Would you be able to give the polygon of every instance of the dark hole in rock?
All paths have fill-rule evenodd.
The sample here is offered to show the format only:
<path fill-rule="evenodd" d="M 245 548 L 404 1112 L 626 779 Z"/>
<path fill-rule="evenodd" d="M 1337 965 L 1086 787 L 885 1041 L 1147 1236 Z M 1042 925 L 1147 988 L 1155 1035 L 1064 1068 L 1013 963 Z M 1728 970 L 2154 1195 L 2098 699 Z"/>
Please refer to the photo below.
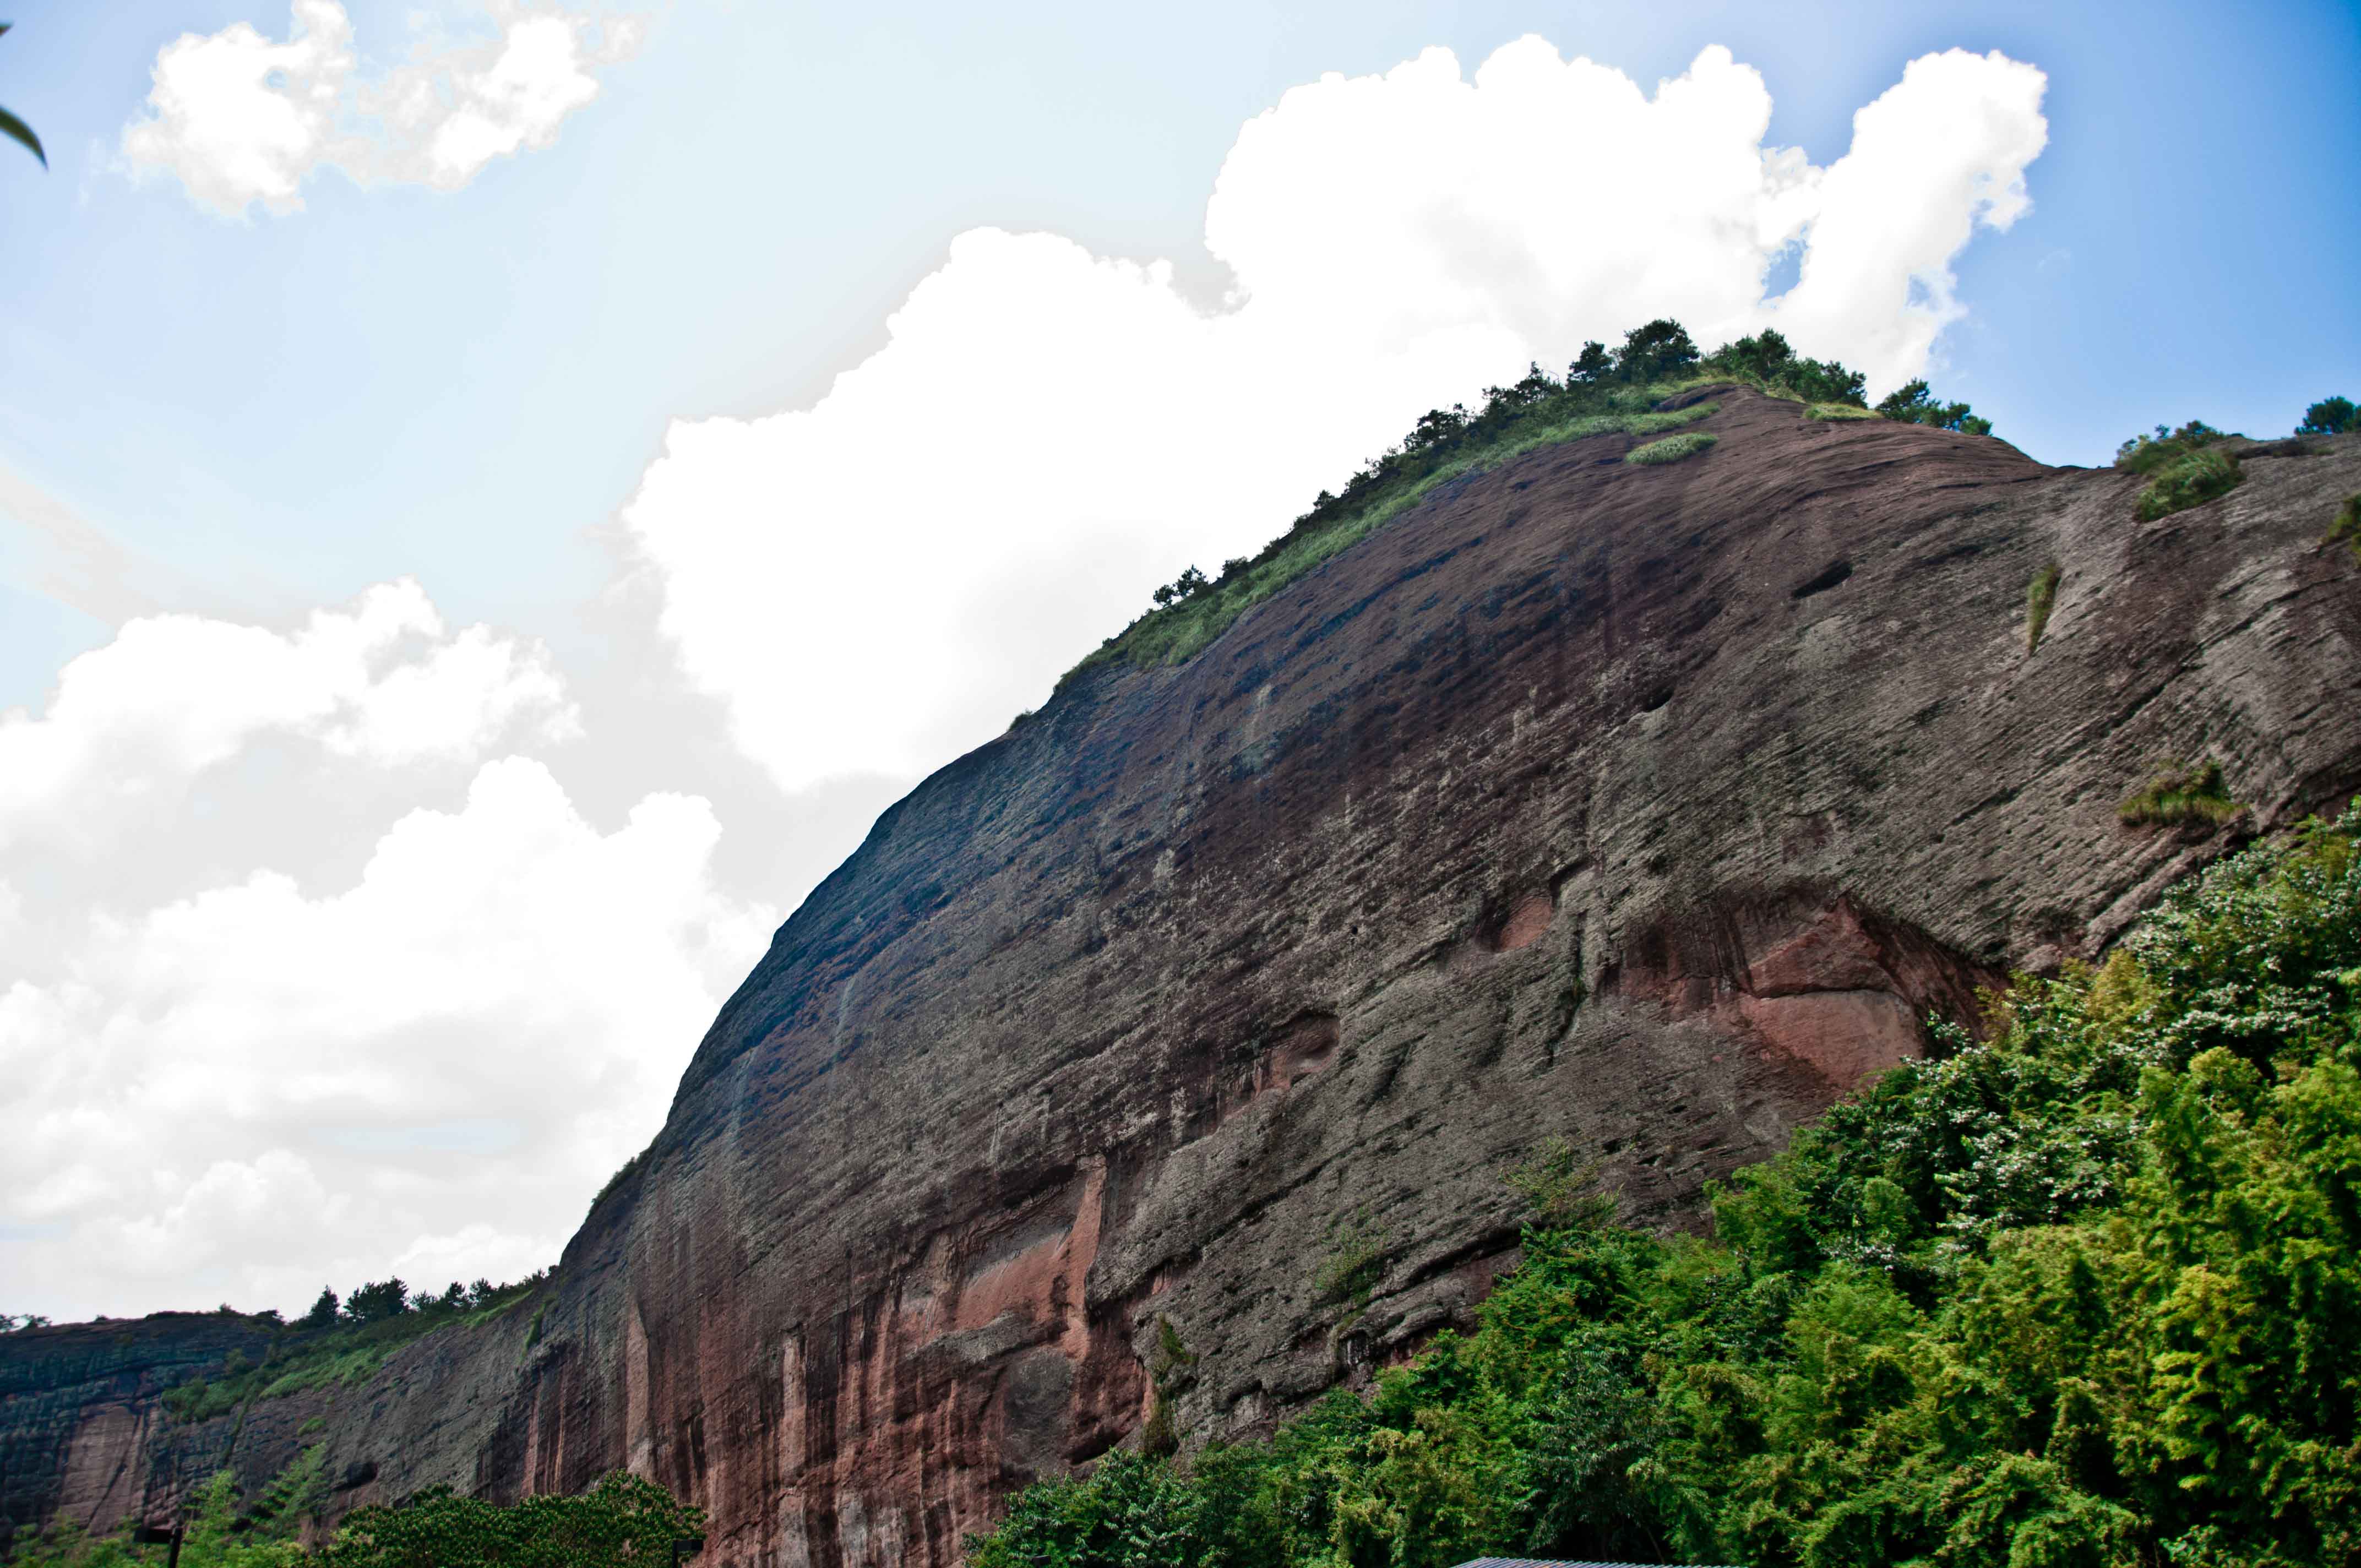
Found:
<path fill-rule="evenodd" d="M 1800 599 L 1830 589 L 1841 584 L 1851 576 L 1853 568 L 1850 561 L 1839 560 L 1792 590 L 1791 598 Z"/>

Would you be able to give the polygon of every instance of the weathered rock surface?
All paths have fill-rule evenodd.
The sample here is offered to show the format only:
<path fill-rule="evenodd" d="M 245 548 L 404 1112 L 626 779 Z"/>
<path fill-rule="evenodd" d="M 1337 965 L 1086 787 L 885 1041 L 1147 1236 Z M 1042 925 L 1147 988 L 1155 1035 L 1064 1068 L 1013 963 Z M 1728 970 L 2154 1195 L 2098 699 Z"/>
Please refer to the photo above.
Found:
<path fill-rule="evenodd" d="M 1501 1175 L 1553 1138 L 1595 1158 L 1628 1217 L 1691 1224 L 1704 1181 L 1763 1155 L 1863 1075 L 1922 1049 L 1927 1013 L 1959 1015 L 2004 971 L 2097 952 L 2170 881 L 2228 840 L 2339 805 L 2361 781 L 2361 568 L 2319 536 L 2361 478 L 2361 437 L 2248 458 L 2244 486 L 2203 508 L 2139 525 L 2134 477 L 2039 466 L 1999 442 L 1883 422 L 1808 422 L 1795 406 L 1729 391 L 1703 457 L 1635 469 L 1611 435 L 1544 450 L 1456 485 L 1249 613 L 1185 666 L 1089 669 L 1042 712 L 916 789 L 793 917 L 703 1042 L 648 1157 L 588 1218 L 540 1298 L 482 1330 L 426 1338 L 365 1387 L 159 1437 L 153 1367 L 45 1373 L 74 1328 L 13 1336 L 3 1350 L 10 1517 L 164 1508 L 195 1467 L 227 1457 L 257 1477 L 324 1440 L 346 1504 L 444 1483 L 508 1497 L 636 1467 L 710 1509 L 716 1563 L 947 1563 L 1010 1486 L 1099 1453 L 1142 1425 L 1159 1318 L 1198 1358 L 1170 1392 L 1184 1438 L 1242 1432 L 1422 1342 L 1513 1261 L 1518 1214 Z M 2125 827 L 2114 808 L 2159 762 L 2216 758 L 2247 814 L 2223 833 Z M 2026 587 L 2046 561 L 2064 569 L 2046 637 L 2026 652 Z M 1367 1305 L 1319 1288 L 1366 1254 Z"/>

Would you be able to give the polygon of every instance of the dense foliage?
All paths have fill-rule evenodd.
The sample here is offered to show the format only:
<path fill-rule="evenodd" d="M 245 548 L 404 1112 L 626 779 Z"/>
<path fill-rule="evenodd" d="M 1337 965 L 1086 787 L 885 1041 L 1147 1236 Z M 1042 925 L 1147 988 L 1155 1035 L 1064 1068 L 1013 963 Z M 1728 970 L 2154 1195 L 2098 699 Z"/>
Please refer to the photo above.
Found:
<path fill-rule="evenodd" d="M 2190 454 L 2160 467 L 2139 497 L 2135 512 L 2140 521 L 2151 521 L 2222 496 L 2243 481 L 2244 474 L 2235 455 L 2216 446 Z"/>
<path fill-rule="evenodd" d="M 2345 543 L 2352 551 L 2357 559 L 2361 559 L 2361 493 L 2357 493 L 2342 503 L 2326 536 L 2326 543 Z"/>
<path fill-rule="evenodd" d="M 2123 1564 L 2267 1568 L 2361 1563 L 2361 822 L 2356 815 L 2239 854 L 2178 888 L 2101 969 L 2018 983 L 1995 1003 L 1988 1042 L 1946 1029 L 1938 1059 L 1904 1065 L 1715 1196 L 1709 1241 L 1622 1229 L 1565 1179 L 1528 1183 L 1539 1201 L 1521 1266 L 1483 1306 L 1474 1332 L 1443 1335 L 1362 1397 L 1339 1392 L 1260 1442 L 1207 1448 L 1182 1461 L 1110 1453 L 1087 1477 L 1036 1485 L 971 1552 L 972 1568 L 1451 1564 L 1486 1552 L 1650 1562 L 1979 1568 Z"/>
<path fill-rule="evenodd" d="M 678 1502 L 664 1488 L 641 1477 L 618 1471 L 579 1496 L 541 1495 L 506 1508 L 435 1488 L 400 1508 L 370 1507 L 349 1515 L 324 1558 L 326 1568 L 639 1568 L 672 1563 L 672 1542 L 702 1538 L 702 1511 Z"/>
<path fill-rule="evenodd" d="M 2240 484 L 2245 477 L 2235 453 L 2222 444 L 2227 438 L 2223 432 L 2194 419 L 2177 429 L 2158 425 L 2153 435 L 2138 435 L 2119 445 L 2114 466 L 2150 477 L 2150 483 L 2141 491 L 2135 513 L 2140 521 L 2151 521 L 2216 498 Z"/>
<path fill-rule="evenodd" d="M 309 1449 L 250 1504 L 240 1497 L 232 1471 L 218 1471 L 196 1493 L 186 1519 L 179 1561 L 182 1568 L 290 1568 L 308 1561 L 297 1539 L 304 1521 L 324 1498 L 323 1449 Z M 90 1537 L 72 1526 L 59 1526 L 29 1543 L 23 1543 L 6 1559 L 11 1568 L 124 1568 L 166 1562 L 170 1551 L 166 1543 L 137 1544 L 121 1536 Z"/>
<path fill-rule="evenodd" d="M 2172 464 L 2205 449 L 2225 438 L 2225 433 L 2199 420 L 2191 420 L 2176 430 L 2158 424 L 2152 434 L 2138 434 L 2120 444 L 2113 466 L 2131 472 L 2152 475 Z"/>
<path fill-rule="evenodd" d="M 2298 435 L 2346 433 L 2361 427 L 2361 418 L 2353 400 L 2342 396 L 2333 396 L 2308 406 L 2302 424 L 2298 427 Z"/>
<path fill-rule="evenodd" d="M 1875 411 L 1889 419 L 1982 435 L 1991 433 L 1992 421 L 1974 415 L 1966 402 L 1944 402 L 1933 397 L 1925 380 L 1912 380 L 1876 404 Z"/>
<path fill-rule="evenodd" d="M 241 1502 L 232 1472 L 218 1472 L 195 1497 L 179 1559 L 181 1568 L 631 1568 L 670 1567 L 675 1541 L 696 1544 L 703 1534 L 703 1514 L 650 1481 L 622 1472 L 609 1475 L 582 1495 L 539 1496 L 505 1507 L 434 1487 L 399 1507 L 369 1506 L 353 1511 L 332 1538 L 313 1550 L 301 1544 L 298 1534 L 322 1499 L 321 1449 L 311 1449 L 252 1503 Z M 120 1538 L 89 1538 L 67 1528 L 52 1532 L 7 1559 L 12 1568 L 123 1568 L 165 1561 L 166 1546 L 132 1544 Z"/>

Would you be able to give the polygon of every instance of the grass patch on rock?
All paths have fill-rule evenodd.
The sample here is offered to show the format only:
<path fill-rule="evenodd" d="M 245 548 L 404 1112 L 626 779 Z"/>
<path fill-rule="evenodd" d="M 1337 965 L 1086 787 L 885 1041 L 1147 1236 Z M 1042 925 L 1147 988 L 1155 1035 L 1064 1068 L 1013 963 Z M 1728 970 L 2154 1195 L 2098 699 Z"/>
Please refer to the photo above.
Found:
<path fill-rule="evenodd" d="M 2159 771 L 2147 785 L 2119 804 L 2118 816 L 2125 824 L 2138 826 L 2218 826 L 2235 817 L 2245 807 L 2228 796 L 2220 763 L 2210 759 L 2193 766 L 2171 766 Z"/>
<path fill-rule="evenodd" d="M 1624 461 L 1628 464 L 1642 466 L 1662 466 L 1679 462 L 1702 453 L 1716 444 L 1718 438 L 1709 433 L 1686 432 L 1640 446 L 1626 454 Z"/>
<path fill-rule="evenodd" d="M 2028 653 L 2037 651 L 2054 606 L 2057 589 L 2062 576 L 2061 569 L 2055 561 L 2046 564 L 2035 576 L 2027 589 L 2026 646 Z"/>
<path fill-rule="evenodd" d="M 1878 421 L 1884 417 L 1874 411 L 1845 403 L 1813 403 L 1806 409 L 1805 418 L 1817 421 Z"/>
<path fill-rule="evenodd" d="M 2325 537 L 2325 543 L 2345 543 L 2354 553 L 2356 560 L 2361 560 L 2361 492 L 2346 499 L 2338 510 Z"/>
<path fill-rule="evenodd" d="M 342 1322 L 317 1330 L 291 1324 L 284 1328 L 261 1363 L 249 1365 L 235 1353 L 213 1378 L 197 1377 L 167 1390 L 162 1403 L 175 1421 L 195 1423 L 229 1414 L 258 1401 L 274 1399 L 314 1389 L 356 1385 L 368 1381 L 400 1349 L 445 1328 L 489 1322 L 531 1294 L 536 1281 L 503 1288 L 477 1308 L 428 1307 L 367 1322 Z"/>
<path fill-rule="evenodd" d="M 2140 521 L 2151 521 L 2218 498 L 2241 483 L 2245 476 L 2235 459 L 2224 451 L 2211 447 L 2179 457 L 2160 467 L 2140 495 L 2135 512 Z"/>

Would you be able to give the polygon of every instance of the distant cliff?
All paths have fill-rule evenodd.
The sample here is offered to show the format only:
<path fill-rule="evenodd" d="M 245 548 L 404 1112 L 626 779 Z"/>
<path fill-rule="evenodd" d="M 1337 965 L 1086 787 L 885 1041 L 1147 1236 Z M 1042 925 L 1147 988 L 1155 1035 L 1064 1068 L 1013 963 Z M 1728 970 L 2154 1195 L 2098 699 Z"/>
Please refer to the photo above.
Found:
<path fill-rule="evenodd" d="M 1158 1362 L 1183 1441 L 1251 1430 L 1453 1322 L 1515 1256 L 1518 1212 L 1502 1173 L 1553 1138 L 1593 1158 L 1631 1219 L 1685 1225 L 1706 1180 L 1764 1154 L 1864 1074 L 1921 1049 L 1926 1014 L 1960 1014 L 2003 973 L 2097 952 L 2172 878 L 2235 839 L 2341 804 L 2361 783 L 2361 566 L 2320 538 L 2361 478 L 2361 436 L 2243 447 L 2245 483 L 2215 501 L 2139 523 L 2136 475 L 2041 466 L 1997 440 L 1879 421 L 1812 421 L 1798 405 L 1724 388 L 1703 454 L 1659 466 L 1628 465 L 1623 433 L 1556 444 L 1458 479 L 1247 611 L 1184 663 L 1093 663 L 1046 708 L 914 790 L 790 920 L 697 1049 L 659 1140 L 592 1212 L 536 1297 L 480 1325 L 427 1335 L 362 1386 L 312 1390 L 198 1422 L 167 1420 L 160 1389 L 240 1344 L 241 1319 L 183 1318 L 35 1331 L 0 1339 L 0 1492 L 10 1521 L 161 1513 L 192 1476 L 225 1459 L 257 1479 L 325 1442 L 342 1507 L 442 1483 L 505 1497 L 640 1469 L 710 1510 L 714 1563 L 946 1563 L 1007 1489 L 1137 1434 Z M 2211 764 L 2242 810 L 2222 826 L 2127 825 L 2117 806 L 2162 770 Z M 2029 646 L 2028 591 L 2054 567 L 2047 627 Z"/>

